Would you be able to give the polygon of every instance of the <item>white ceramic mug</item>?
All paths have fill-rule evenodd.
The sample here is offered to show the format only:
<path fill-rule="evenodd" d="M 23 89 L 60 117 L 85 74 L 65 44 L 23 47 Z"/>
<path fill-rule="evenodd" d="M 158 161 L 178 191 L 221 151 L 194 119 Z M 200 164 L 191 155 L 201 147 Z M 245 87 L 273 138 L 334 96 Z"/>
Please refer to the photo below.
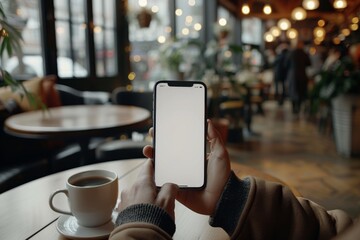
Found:
<path fill-rule="evenodd" d="M 66 189 L 57 190 L 50 195 L 49 202 L 51 209 L 62 214 L 73 215 L 76 219 L 79 225 L 87 227 L 96 227 L 104 224 L 111 220 L 113 210 L 116 204 L 118 196 L 118 175 L 114 172 L 103 170 L 94 170 L 90 171 L 86 171 L 75 174 L 68 178 L 66 185 Z M 67 197 L 71 212 L 60 209 L 54 206 L 53 199 L 57 193 L 64 193 Z"/>

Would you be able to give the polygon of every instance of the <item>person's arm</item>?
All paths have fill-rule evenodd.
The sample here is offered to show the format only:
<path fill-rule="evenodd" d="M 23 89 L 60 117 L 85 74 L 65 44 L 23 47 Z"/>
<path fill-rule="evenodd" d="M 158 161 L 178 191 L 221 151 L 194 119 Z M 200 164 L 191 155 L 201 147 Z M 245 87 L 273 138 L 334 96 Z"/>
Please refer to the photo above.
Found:
<path fill-rule="evenodd" d="M 142 239 L 151 240 L 165 240 L 172 239 L 171 237 L 175 231 L 175 224 L 173 219 L 161 208 L 155 205 L 151 204 L 137 204 L 126 208 L 120 213 L 116 221 L 117 228 L 111 233 L 110 240 L 134 239 L 138 240 Z"/>
<path fill-rule="evenodd" d="M 174 215 L 175 199 L 178 188 L 175 184 L 165 184 L 158 192 L 154 182 L 154 173 L 152 161 L 148 160 L 144 165 L 142 170 L 135 184 L 130 188 L 126 189 L 121 192 L 121 200 L 118 208 L 120 211 L 116 221 L 117 226 L 112 232 L 109 238 L 111 240 L 129 239 L 138 240 L 142 239 L 147 240 L 158 239 L 162 240 L 171 239 L 175 231 Z"/>
<path fill-rule="evenodd" d="M 299 198 L 295 197 L 289 188 L 280 184 L 250 177 L 240 180 L 232 173 L 217 206 L 216 211 L 210 219 L 210 224 L 215 227 L 221 227 L 230 235 L 232 239 L 329 239 L 344 231 L 352 224 L 352 220 L 347 214 L 340 210 L 327 211 L 319 205 L 304 198 Z"/>

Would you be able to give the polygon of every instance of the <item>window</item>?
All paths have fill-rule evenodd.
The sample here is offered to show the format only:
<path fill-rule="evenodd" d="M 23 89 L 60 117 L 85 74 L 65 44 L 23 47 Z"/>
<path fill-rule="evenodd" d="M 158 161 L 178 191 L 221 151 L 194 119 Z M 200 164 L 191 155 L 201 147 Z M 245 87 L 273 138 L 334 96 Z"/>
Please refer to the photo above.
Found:
<path fill-rule="evenodd" d="M 4 56 L 4 58 L 0 60 L 1 66 L 16 78 L 30 78 L 36 76 L 42 76 L 44 73 L 42 58 L 41 31 L 41 27 L 39 9 L 39 0 L 2 0 L 3 6 L 11 23 L 18 28 L 21 33 L 23 39 L 22 52 L 16 52 L 11 56 Z"/>
<path fill-rule="evenodd" d="M 110 76 L 115 75 L 117 71 L 116 67 L 115 40 L 115 30 L 114 1 L 93 0 L 94 24 L 94 37 L 95 43 L 96 65 L 96 70 L 97 76 Z"/>
<path fill-rule="evenodd" d="M 200 68 L 198 59 L 200 52 L 200 48 L 196 45 L 189 44 L 190 40 L 199 40 L 203 26 L 204 15 L 203 12 L 203 0 L 178 0 L 174 1 L 154 0 L 141 0 L 137 1 L 129 1 L 128 13 L 129 25 L 129 39 L 131 43 L 131 55 L 130 59 L 132 71 L 128 78 L 133 81 L 134 88 L 147 89 L 151 89 L 155 82 L 161 79 L 180 79 L 184 78 L 188 79 L 197 77 L 196 74 Z"/>
<path fill-rule="evenodd" d="M 87 59 L 89 59 L 86 47 L 86 31 L 87 25 L 85 21 L 85 0 L 54 0 L 55 14 L 56 43 L 57 49 L 57 57 L 58 75 L 63 78 L 76 77 L 84 77 L 88 75 L 88 68 Z"/>
<path fill-rule="evenodd" d="M 177 0 L 176 3 L 175 16 L 176 14 L 176 37 L 179 38 L 185 38 L 185 39 L 189 38 L 196 39 L 200 37 L 200 31 L 203 26 L 203 15 L 202 0 Z"/>
<path fill-rule="evenodd" d="M 6 56 L 0 59 L 0 64 L 16 78 L 21 79 L 26 79 L 36 76 L 42 76 L 46 74 L 56 74 L 61 78 L 83 78 L 87 79 L 106 78 L 119 79 L 118 62 L 118 55 L 117 50 L 125 46 L 118 47 L 116 37 L 117 25 L 115 11 L 123 3 L 119 3 L 115 0 L 53 0 L 53 3 L 46 0 L 3 0 L 2 3 L 11 20 L 18 26 L 24 39 L 22 52 L 16 53 L 12 56 Z M 46 22 L 41 21 L 43 15 Z M 48 61 L 44 61 L 44 55 Z M 57 65 L 57 72 L 54 66 Z M 56 55 L 58 59 L 53 59 Z"/>
<path fill-rule="evenodd" d="M 92 0 L 92 2 L 84 0 L 54 0 L 55 10 L 55 18 L 58 62 L 58 72 L 60 77 L 83 77 L 88 76 L 92 65 L 89 61 L 94 61 L 95 73 L 97 77 L 114 76 L 117 72 L 115 46 L 115 4 L 114 0 Z M 89 26 L 92 26 L 91 22 L 93 22 L 93 28 L 89 30 Z M 94 59 L 90 54 L 94 53 Z M 92 13 L 87 12 L 92 10 Z"/>
<path fill-rule="evenodd" d="M 129 79 L 132 80 L 135 87 L 148 89 L 153 83 L 153 81 L 158 80 L 161 70 L 158 65 L 159 57 L 159 50 L 162 44 L 169 40 L 171 38 L 172 28 L 170 24 L 169 1 L 159 0 L 150 0 L 148 1 L 129 1 L 128 11 L 129 27 L 129 39 L 131 43 L 131 53 L 130 60 L 132 73 L 129 75 Z"/>

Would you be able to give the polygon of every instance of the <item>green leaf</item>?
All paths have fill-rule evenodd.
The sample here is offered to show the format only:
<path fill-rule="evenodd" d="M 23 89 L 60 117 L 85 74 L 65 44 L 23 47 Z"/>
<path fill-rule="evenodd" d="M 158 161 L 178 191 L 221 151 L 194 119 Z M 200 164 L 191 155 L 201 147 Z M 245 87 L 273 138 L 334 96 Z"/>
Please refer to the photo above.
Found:
<path fill-rule="evenodd" d="M 2 18 L 6 18 L 6 15 L 5 15 L 3 6 L 1 2 L 0 3 L 0 15 Z"/>
<path fill-rule="evenodd" d="M 4 52 L 4 50 L 6 47 L 6 43 L 7 39 L 5 38 L 4 37 L 1 43 L 0 50 L 0 55 L 2 56 Z"/>

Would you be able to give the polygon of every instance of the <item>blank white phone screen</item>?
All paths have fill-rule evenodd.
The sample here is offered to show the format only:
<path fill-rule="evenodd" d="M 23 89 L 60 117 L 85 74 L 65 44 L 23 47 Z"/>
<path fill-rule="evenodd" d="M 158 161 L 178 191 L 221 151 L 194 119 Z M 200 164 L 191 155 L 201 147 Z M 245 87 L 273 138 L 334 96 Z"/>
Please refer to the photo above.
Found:
<path fill-rule="evenodd" d="M 170 86 L 166 83 L 160 83 L 156 85 L 155 108 L 155 139 L 154 143 L 155 147 L 155 181 L 157 186 L 161 186 L 166 183 L 175 183 L 181 187 L 190 188 L 199 188 L 204 185 L 205 177 L 205 139 L 206 135 L 205 122 L 205 107 L 206 88 L 203 84 L 195 83 L 191 86 Z"/>

